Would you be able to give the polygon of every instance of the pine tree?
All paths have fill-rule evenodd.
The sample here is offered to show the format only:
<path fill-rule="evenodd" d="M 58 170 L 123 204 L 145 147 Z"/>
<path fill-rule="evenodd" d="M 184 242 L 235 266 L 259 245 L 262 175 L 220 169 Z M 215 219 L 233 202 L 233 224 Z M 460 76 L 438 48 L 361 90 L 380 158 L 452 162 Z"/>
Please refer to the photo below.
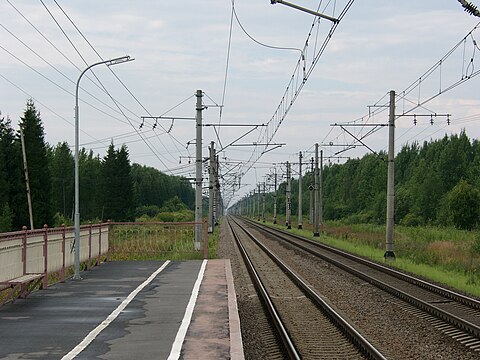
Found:
<path fill-rule="evenodd" d="M 13 195 L 14 183 L 21 181 L 20 177 L 14 175 L 19 175 L 19 173 L 14 171 L 15 167 L 14 161 L 15 157 L 14 135 L 10 120 L 2 117 L 0 112 L 0 232 L 5 232 L 13 230 L 13 214 L 10 205 Z"/>
<path fill-rule="evenodd" d="M 121 220 L 125 221 L 134 220 L 133 186 L 133 181 L 128 151 L 126 145 L 123 145 L 117 153 L 116 163 L 117 173 L 119 194 L 118 195 L 119 200 L 118 207 L 118 215 Z"/>
<path fill-rule="evenodd" d="M 113 142 L 109 147 L 102 163 L 103 198 L 104 214 L 103 219 L 109 219 L 117 221 L 123 221 L 132 220 L 134 215 L 133 200 L 133 182 L 127 148 L 124 144 L 120 150 L 115 150 Z"/>
<path fill-rule="evenodd" d="M 22 168 L 20 144 L 16 141 L 14 131 L 11 125 L 10 119 L 0 118 L 0 206 L 5 216 L 10 218 L 5 220 L 4 231 L 8 226 L 10 230 L 17 230 L 27 223 L 22 220 L 26 218 L 22 214 L 28 216 L 26 204 L 26 197 L 24 188 L 24 177 Z M 19 201 L 21 195 L 21 202 L 17 202 L 17 198 Z"/>
<path fill-rule="evenodd" d="M 10 127 L 10 123 L 8 119 L 6 120 L 2 118 L 0 113 L 0 207 L 9 202 L 9 191 L 10 187 L 8 179 L 9 175 L 7 166 L 8 152 L 8 148 L 12 145 L 13 141 L 13 136 L 9 136 L 12 132 Z"/>
<path fill-rule="evenodd" d="M 117 186 L 116 157 L 116 152 L 113 143 L 111 143 L 104 158 L 103 158 L 101 171 L 102 181 L 102 219 L 118 220 L 115 211 L 115 207 L 117 201 L 115 197 L 118 192 Z"/>
<path fill-rule="evenodd" d="M 20 121 L 19 125 L 22 129 L 24 134 L 25 145 L 30 183 L 34 224 L 34 228 L 41 228 L 45 224 L 53 225 L 52 188 L 52 182 L 47 151 L 48 147 L 45 141 L 45 134 L 40 114 L 36 109 L 33 100 L 28 100 L 24 114 Z M 29 223 L 28 216 L 23 219 L 24 224 Z M 18 133 L 17 138 L 17 143 L 20 143 L 20 136 Z M 26 193 L 24 191 L 24 201 L 27 202 Z"/>
<path fill-rule="evenodd" d="M 50 166 L 51 170 L 53 187 L 52 192 L 52 196 L 54 212 L 61 214 L 67 218 L 71 218 L 73 211 L 74 187 L 74 159 L 67 141 L 62 143 L 58 143 L 56 147 L 52 149 Z"/>
<path fill-rule="evenodd" d="M 83 147 L 79 153 L 79 167 L 80 207 L 80 216 L 82 220 L 87 220 L 102 219 L 102 203 L 103 199 L 101 195 L 102 193 L 102 162 L 99 156 L 94 156 L 93 151 L 87 152 Z"/>

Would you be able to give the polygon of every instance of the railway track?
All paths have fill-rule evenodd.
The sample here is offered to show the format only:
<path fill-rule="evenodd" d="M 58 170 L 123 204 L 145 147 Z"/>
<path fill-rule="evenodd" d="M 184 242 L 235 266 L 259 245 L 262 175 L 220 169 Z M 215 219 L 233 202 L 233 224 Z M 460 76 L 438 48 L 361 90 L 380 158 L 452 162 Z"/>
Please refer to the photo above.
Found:
<path fill-rule="evenodd" d="M 472 350 L 480 352 L 480 301 L 427 282 L 392 269 L 306 238 L 243 219 L 262 233 L 288 244 L 294 248 L 300 249 L 333 265 L 373 285 L 399 299 L 397 303 L 407 311 L 416 316 L 427 320 L 444 333 Z"/>
<path fill-rule="evenodd" d="M 228 219 L 230 228 L 256 288 L 283 344 L 284 349 L 290 359 L 323 359 L 338 358 L 361 359 L 386 359 L 383 355 L 360 334 L 355 328 L 336 311 L 304 280 L 287 266 L 283 261 L 274 254 L 249 231 L 241 226 L 238 222 Z"/>

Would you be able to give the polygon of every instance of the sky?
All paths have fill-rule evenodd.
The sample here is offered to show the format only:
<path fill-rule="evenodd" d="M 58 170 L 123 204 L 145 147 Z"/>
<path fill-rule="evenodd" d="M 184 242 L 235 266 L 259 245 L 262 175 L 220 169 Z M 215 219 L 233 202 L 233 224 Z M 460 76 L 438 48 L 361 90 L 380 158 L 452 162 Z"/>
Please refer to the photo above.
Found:
<path fill-rule="evenodd" d="M 333 156 L 355 141 L 338 124 L 388 123 L 388 91 L 396 90 L 396 114 L 408 114 L 396 119 L 396 151 L 407 143 L 428 141 L 465 130 L 471 138 L 480 138 L 480 78 L 474 76 L 480 67 L 479 29 L 472 32 L 480 19 L 465 13 L 457 0 L 354 1 L 342 17 L 317 62 L 312 61 L 334 23 L 280 4 L 273 5 L 267 0 L 142 1 L 0 0 L 0 111 L 17 128 L 28 98 L 33 98 L 44 124 L 47 142 L 51 145 L 66 141 L 73 147 L 75 88 L 79 75 L 87 66 L 100 61 L 127 55 L 136 60 L 109 67 L 98 65 L 92 69 L 102 85 L 88 71 L 80 81 L 80 145 L 103 157 L 109 144 L 128 146 L 131 161 L 156 168 L 165 173 L 194 177 L 195 135 L 195 93 L 198 88 L 204 92 L 203 124 L 224 124 L 220 127 L 203 126 L 203 157 L 208 156 L 208 145 L 213 141 L 217 149 L 227 148 L 219 153 L 225 196 L 230 206 L 239 200 L 275 169 L 280 176 L 285 170 L 285 161 L 293 163 L 293 175 L 297 177 L 299 151 L 307 162 L 313 155 L 314 144 L 319 142 L 327 162 L 338 162 L 387 149 L 388 131 L 385 126 L 362 140 L 370 149 L 360 146 Z M 255 126 L 268 123 L 275 114 L 302 54 L 309 76 L 282 122 L 272 120 L 269 127 Z M 346 0 L 325 1 L 291 0 L 297 4 L 336 18 L 350 1 Z M 347 128 L 357 137 L 363 136 L 371 127 L 354 126 Z M 175 119 L 145 120 L 141 116 L 169 116 Z M 268 153 L 258 157 L 265 148 L 257 145 L 269 139 Z M 308 47 L 304 48 L 312 23 Z M 232 17 L 232 3 L 238 18 Z M 432 67 L 442 59 L 442 66 Z M 443 58 L 457 45 L 450 56 Z"/>

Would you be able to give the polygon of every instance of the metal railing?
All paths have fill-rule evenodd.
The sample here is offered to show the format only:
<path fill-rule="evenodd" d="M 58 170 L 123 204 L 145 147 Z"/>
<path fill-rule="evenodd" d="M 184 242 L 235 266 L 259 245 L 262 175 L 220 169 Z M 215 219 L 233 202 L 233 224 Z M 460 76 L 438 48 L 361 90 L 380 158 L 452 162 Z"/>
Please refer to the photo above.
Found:
<path fill-rule="evenodd" d="M 142 260 L 169 259 L 178 260 L 208 258 L 208 235 L 206 222 L 201 222 L 202 232 L 202 251 L 195 250 L 195 226 L 199 224 L 195 222 L 133 222 L 123 223 L 110 222 L 84 225 L 80 229 L 80 262 L 85 262 L 88 271 L 92 265 L 98 265 L 104 260 Z M 29 230 L 24 227 L 22 231 L 4 233 L 0 233 L 0 282 L 7 282 L 27 274 L 44 274 L 42 281 L 42 288 L 48 288 L 48 275 L 54 273 L 58 275 L 60 281 L 65 281 L 68 268 L 74 266 L 74 227 L 49 228 L 45 225 L 43 229 Z M 0 285 L 0 293 L 9 287 L 5 285 Z"/>
<path fill-rule="evenodd" d="M 37 273 L 45 274 L 58 273 L 61 281 L 65 281 L 66 269 L 74 264 L 73 244 L 74 240 L 74 227 L 49 228 L 45 225 L 43 229 L 33 230 L 27 230 L 25 226 L 22 231 L 0 234 L 0 282 L 17 278 L 26 274 Z M 87 263 L 87 269 L 91 267 L 93 260 L 98 264 L 104 259 L 108 259 L 109 253 L 109 223 L 82 225 L 80 233 L 80 260 Z M 42 288 L 46 288 L 48 284 L 46 275 L 43 280 Z"/>
<path fill-rule="evenodd" d="M 208 257 L 208 243 L 207 222 L 201 222 L 202 232 L 202 251 L 195 250 L 195 226 L 199 224 L 195 222 L 111 222 L 110 238 L 111 256 L 112 260 L 159 260 L 163 259 L 178 260 L 196 259 Z"/>

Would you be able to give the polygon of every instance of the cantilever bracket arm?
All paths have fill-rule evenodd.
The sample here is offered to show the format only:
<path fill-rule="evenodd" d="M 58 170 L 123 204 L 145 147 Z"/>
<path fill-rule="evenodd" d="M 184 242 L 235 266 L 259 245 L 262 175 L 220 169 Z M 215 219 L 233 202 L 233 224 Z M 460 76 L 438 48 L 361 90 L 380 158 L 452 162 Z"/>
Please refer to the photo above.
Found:
<path fill-rule="evenodd" d="M 367 148 L 368 149 L 377 156 L 380 157 L 379 154 L 363 142 L 362 139 L 357 137 L 345 128 L 346 127 L 341 126 L 340 127 L 357 141 Z"/>
<path fill-rule="evenodd" d="M 271 0 L 271 4 L 275 4 L 277 3 L 305 12 L 331 21 L 335 23 L 339 23 L 339 19 L 331 17 L 327 15 L 325 15 L 316 11 L 311 10 L 295 4 L 282 0 Z"/>

